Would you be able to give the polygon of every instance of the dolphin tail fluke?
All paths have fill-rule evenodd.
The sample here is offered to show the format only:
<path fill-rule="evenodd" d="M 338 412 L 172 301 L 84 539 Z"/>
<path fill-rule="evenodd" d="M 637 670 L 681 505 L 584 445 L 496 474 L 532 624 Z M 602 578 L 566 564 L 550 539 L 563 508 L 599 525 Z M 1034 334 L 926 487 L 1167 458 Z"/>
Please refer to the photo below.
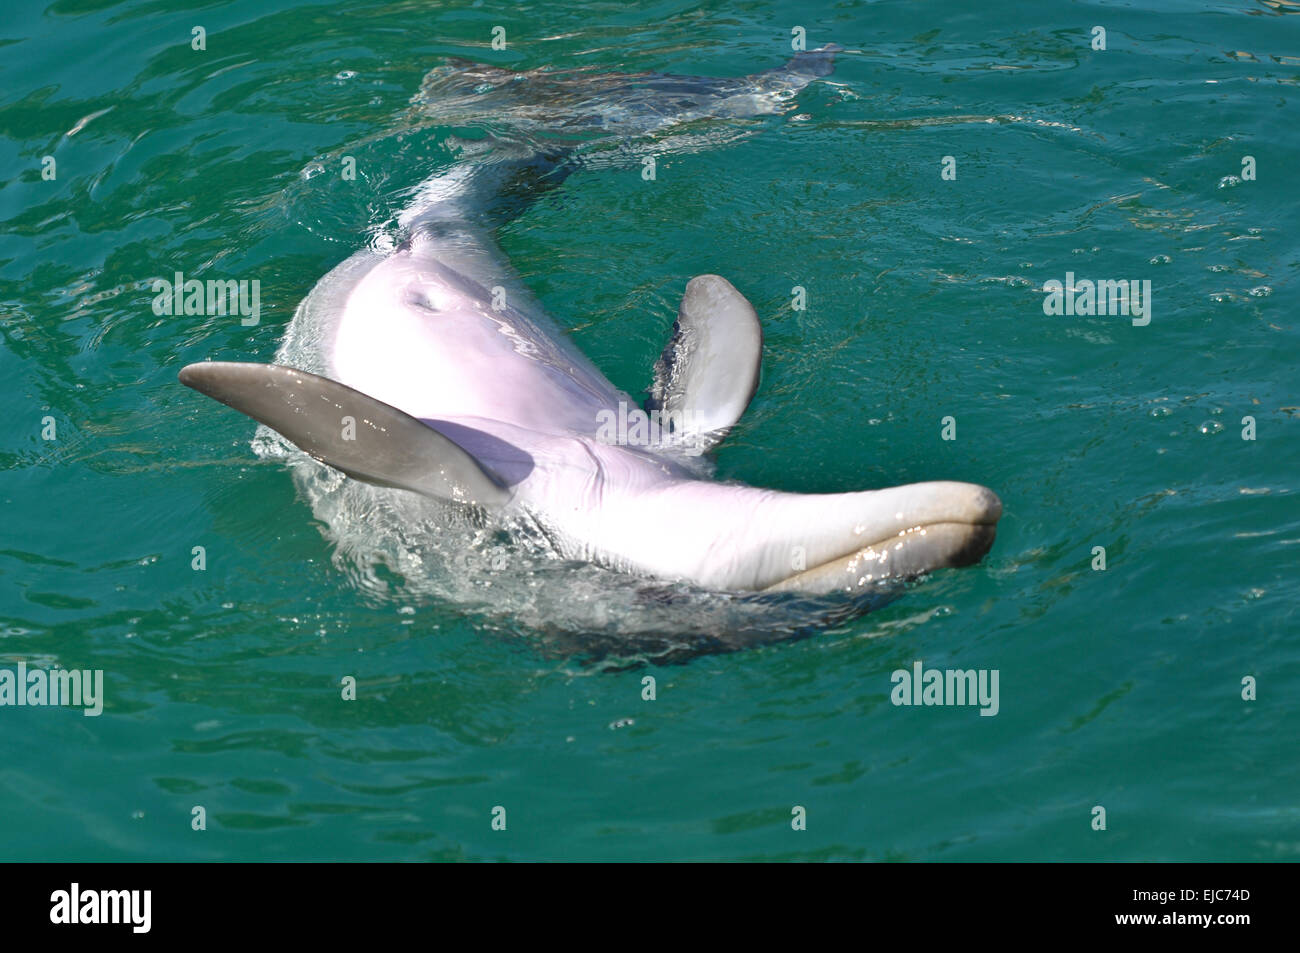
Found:
<path fill-rule="evenodd" d="M 484 136 L 455 140 L 461 154 L 457 166 L 424 184 L 401 224 L 437 226 L 486 217 L 489 224 L 499 224 L 520 213 L 541 191 L 554 186 L 579 167 L 596 168 L 633 157 L 711 148 L 727 140 L 715 134 L 701 136 L 677 128 L 699 120 L 742 118 L 783 113 L 792 107 L 792 96 L 833 70 L 833 57 L 842 47 L 832 44 L 797 54 L 785 65 L 747 76 L 722 78 L 655 73 L 603 73 L 587 68 L 560 70 L 538 68 L 520 72 L 452 57 L 428 73 L 412 103 L 416 115 L 434 119 L 440 125 L 481 129 Z"/>
<path fill-rule="evenodd" d="M 471 125 L 483 123 L 494 132 L 550 148 L 573 147 L 610 137 L 627 138 L 660 134 L 672 127 L 702 119 L 749 117 L 784 112 L 789 106 L 789 97 L 833 71 L 835 55 L 843 49 L 834 43 L 798 53 L 784 65 L 746 76 L 725 78 L 658 73 L 605 73 L 586 68 L 564 70 L 534 69 L 519 72 L 453 58 L 428 73 L 412 103 L 416 110 L 444 122 Z"/>
<path fill-rule="evenodd" d="M 483 469 L 476 459 L 450 439 L 406 413 L 336 381 L 285 366 L 250 363 L 206 362 L 188 365 L 179 372 L 180 382 L 274 429 L 310 455 L 356 479 L 373 484 L 404 489 L 435 498 L 490 507 L 501 506 L 511 494 Z"/>
<path fill-rule="evenodd" d="M 807 77 L 806 82 L 829 75 L 833 72 L 835 55 L 845 49 L 836 43 L 829 43 L 813 50 L 799 52 L 783 66 L 767 72 L 771 73 Z"/>
<path fill-rule="evenodd" d="M 686 452 L 702 453 L 716 445 L 743 414 L 758 387 L 763 342 L 761 325 L 751 303 L 725 279 L 715 274 L 694 277 L 687 286 L 669 342 L 655 367 L 655 377 L 646 406 L 647 411 L 659 411 L 663 425 Z"/>

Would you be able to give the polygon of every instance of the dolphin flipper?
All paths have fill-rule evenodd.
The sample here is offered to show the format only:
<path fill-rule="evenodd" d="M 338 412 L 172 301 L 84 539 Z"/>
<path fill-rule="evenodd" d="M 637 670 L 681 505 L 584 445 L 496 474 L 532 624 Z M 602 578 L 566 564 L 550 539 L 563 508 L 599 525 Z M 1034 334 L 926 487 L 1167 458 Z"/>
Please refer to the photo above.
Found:
<path fill-rule="evenodd" d="M 762 329 L 753 306 L 725 279 L 716 275 L 700 275 L 688 282 L 670 340 L 655 367 L 655 378 L 645 408 L 659 411 L 664 426 L 691 451 L 699 454 L 717 445 L 744 412 L 758 387 L 762 349 Z"/>
<path fill-rule="evenodd" d="M 400 410 L 338 382 L 287 366 L 234 362 L 206 362 L 187 365 L 179 373 L 180 382 L 276 430 L 310 455 L 360 481 L 413 491 L 430 497 L 491 507 L 503 505 L 511 495 L 468 452 L 442 434 Z"/>

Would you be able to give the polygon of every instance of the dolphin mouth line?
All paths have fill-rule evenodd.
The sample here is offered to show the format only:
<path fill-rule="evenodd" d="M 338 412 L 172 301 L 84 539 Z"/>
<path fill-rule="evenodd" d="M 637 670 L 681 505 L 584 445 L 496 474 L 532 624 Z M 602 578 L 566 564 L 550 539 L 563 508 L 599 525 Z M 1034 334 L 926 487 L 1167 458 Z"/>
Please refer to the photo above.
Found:
<path fill-rule="evenodd" d="M 843 554 L 793 574 L 757 591 L 765 593 L 792 591 L 809 591 L 807 584 L 816 581 L 824 583 L 828 576 L 838 570 L 846 578 L 829 590 L 823 585 L 817 585 L 813 591 L 855 591 L 870 583 L 894 583 L 923 576 L 936 569 L 965 567 L 979 562 L 992 546 L 1001 513 L 999 506 L 997 514 L 973 520 L 941 520 L 917 524 L 857 546 Z M 914 540 L 945 528 L 969 534 L 964 542 L 955 548 L 948 557 L 919 571 L 897 571 L 887 563 L 890 553 L 898 551 Z M 880 565 L 880 571 L 865 571 L 874 565 Z"/>
<path fill-rule="evenodd" d="M 945 519 L 916 524 L 881 537 L 854 549 L 853 553 L 862 552 L 869 549 L 884 546 L 892 540 L 900 539 L 904 541 L 916 534 L 925 536 L 929 530 L 944 527 L 978 527 L 982 526 L 995 527 L 998 521 L 993 519 L 963 520 Z"/>

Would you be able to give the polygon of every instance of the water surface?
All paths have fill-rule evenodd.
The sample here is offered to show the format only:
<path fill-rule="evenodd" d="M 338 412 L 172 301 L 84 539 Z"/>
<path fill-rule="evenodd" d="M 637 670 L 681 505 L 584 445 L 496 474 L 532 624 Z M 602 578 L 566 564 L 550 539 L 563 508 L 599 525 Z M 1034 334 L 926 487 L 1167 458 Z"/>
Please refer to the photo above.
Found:
<path fill-rule="evenodd" d="M 104 670 L 105 712 L 0 707 L 0 857 L 19 860 L 562 859 L 1293 860 L 1300 851 L 1296 733 L 1300 532 L 1295 235 L 1300 17 L 1288 2 L 964 3 L 350 3 L 261 0 L 184 8 L 164 0 L 10 4 L 0 19 L 0 514 L 0 661 Z M 445 143 L 474 128 L 402 128 L 424 73 L 452 55 L 508 66 L 743 75 L 784 61 L 794 25 L 851 51 L 786 114 L 700 132 L 730 141 L 664 155 L 648 183 L 637 160 L 583 169 L 504 229 L 500 241 L 531 290 L 618 387 L 642 393 L 688 277 L 720 272 L 751 298 L 765 324 L 764 378 L 751 409 L 718 455 L 719 476 L 799 492 L 841 491 L 947 477 L 994 487 L 1006 506 L 996 545 L 981 567 L 939 573 L 889 606 L 805 640 L 685 662 L 609 670 L 546 652 L 536 625 L 464 612 L 392 572 L 357 573 L 341 562 L 285 468 L 252 454 L 253 425 L 177 385 L 176 370 L 198 359 L 270 360 L 295 306 L 329 268 L 391 229 L 407 191 L 451 160 Z M 175 273 L 261 281 L 261 322 L 153 314 L 150 284 Z M 890 673 L 920 660 L 928 667 L 998 670 L 1001 709 L 892 706 Z M 1152 321 L 1044 315 L 1042 286 L 1066 277 L 1152 281 Z M 344 675 L 358 679 L 357 701 L 339 699 Z M 207 831 L 191 830 L 193 806 L 207 808 Z M 358 160 L 355 182 L 336 173 L 347 155 Z M 1258 700 L 1242 701 L 1243 677 L 1258 679 Z M 807 830 L 791 830 L 793 806 L 807 808 Z M 508 48 L 490 49 L 494 25 L 506 26 Z M 1090 49 L 1094 25 L 1106 27 L 1107 50 Z M 206 28 L 207 50 L 190 49 L 192 27 Z M 490 827 L 496 805 L 507 808 L 507 831 Z M 956 419 L 957 440 L 941 440 L 943 417 Z"/>

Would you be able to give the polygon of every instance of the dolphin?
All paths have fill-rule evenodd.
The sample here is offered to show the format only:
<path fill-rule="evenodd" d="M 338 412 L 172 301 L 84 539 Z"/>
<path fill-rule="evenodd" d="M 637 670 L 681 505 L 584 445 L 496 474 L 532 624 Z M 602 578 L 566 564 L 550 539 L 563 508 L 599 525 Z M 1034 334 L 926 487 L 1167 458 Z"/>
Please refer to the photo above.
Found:
<path fill-rule="evenodd" d="M 498 129 L 451 168 L 424 183 L 399 218 L 403 238 L 390 249 L 364 248 L 326 274 L 299 305 L 273 364 L 212 361 L 184 366 L 179 381 L 259 421 L 298 449 L 293 461 L 314 469 L 314 480 L 341 471 L 372 513 L 377 501 L 457 515 L 483 541 L 495 527 L 528 535 L 563 567 L 589 565 L 638 582 L 642 594 L 656 590 L 718 593 L 762 600 L 780 596 L 861 598 L 938 569 L 976 564 L 992 546 L 1002 505 L 992 490 L 972 483 L 940 481 L 830 494 L 791 493 L 711 480 L 708 455 L 740 419 L 759 385 L 763 335 L 755 309 L 728 279 L 710 273 L 690 278 L 644 404 L 618 389 L 563 335 L 511 269 L 492 233 L 537 194 L 583 166 L 595 150 L 649 136 L 657 144 L 688 121 L 778 114 L 810 82 L 831 72 L 835 46 L 799 54 L 785 66 L 740 79 L 508 70 L 454 61 L 429 73 L 412 107 L 461 124 L 493 115 Z"/>

